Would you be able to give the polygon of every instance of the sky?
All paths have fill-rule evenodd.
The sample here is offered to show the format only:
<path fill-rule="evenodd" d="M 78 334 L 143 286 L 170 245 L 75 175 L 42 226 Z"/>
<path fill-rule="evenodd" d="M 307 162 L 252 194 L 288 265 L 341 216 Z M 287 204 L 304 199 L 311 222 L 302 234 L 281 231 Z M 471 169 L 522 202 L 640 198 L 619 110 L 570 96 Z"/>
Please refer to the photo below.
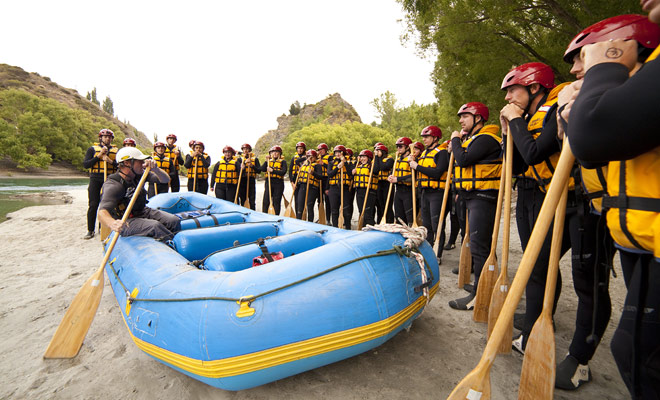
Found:
<path fill-rule="evenodd" d="M 113 102 L 115 114 L 120 120 L 129 122 L 152 139 L 155 132 L 162 141 L 168 133 L 175 133 L 186 152 L 189 139 L 203 140 L 211 157 L 217 160 L 225 144 L 237 148 L 246 141 L 253 145 L 260 136 L 277 127 L 277 117 L 288 112 L 292 102 L 313 104 L 337 92 L 355 108 L 364 123 L 379 122 L 370 102 L 388 90 L 395 95 L 400 106 L 435 103 L 430 75 L 433 61 L 418 56 L 413 44 L 402 45 L 400 36 L 405 33 L 402 7 L 393 0 L 365 0 L 187 1 L 41 1 L 23 0 L 2 3 L 3 21 L 0 26 L 0 62 L 20 67 L 29 72 L 36 72 L 63 86 L 77 90 L 83 97 L 96 86 L 99 102 L 109 96 Z"/>

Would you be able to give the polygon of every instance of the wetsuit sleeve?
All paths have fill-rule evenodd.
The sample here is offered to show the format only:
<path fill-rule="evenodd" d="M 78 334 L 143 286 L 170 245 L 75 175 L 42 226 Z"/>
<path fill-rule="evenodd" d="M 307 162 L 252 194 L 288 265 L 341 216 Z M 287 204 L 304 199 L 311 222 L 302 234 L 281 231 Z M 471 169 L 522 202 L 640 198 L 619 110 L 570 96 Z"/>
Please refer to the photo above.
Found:
<path fill-rule="evenodd" d="M 124 194 L 124 189 L 122 184 L 112 179 L 109 179 L 104 182 L 102 189 L 102 193 L 99 205 L 99 209 L 106 210 L 112 214 L 113 210 L 116 208 L 119 203 L 123 198 Z"/>
<path fill-rule="evenodd" d="M 539 136 L 535 139 L 527 129 L 527 122 L 522 118 L 516 118 L 509 122 L 509 130 L 513 137 L 513 140 L 515 145 L 526 164 L 530 165 L 534 165 L 542 162 L 552 155 L 560 151 L 560 147 L 557 138 L 556 104 L 548 112 L 545 118 L 544 125 Z"/>
<path fill-rule="evenodd" d="M 313 170 L 312 174 L 315 178 L 320 179 L 323 177 L 322 168 L 323 167 L 319 164 L 315 164 L 313 168 Z"/>
<path fill-rule="evenodd" d="M 214 189 L 215 183 L 215 177 L 217 172 L 219 168 L 219 162 L 217 162 L 214 166 L 212 172 L 210 176 L 210 188 L 213 189 Z"/>
<path fill-rule="evenodd" d="M 87 169 L 90 169 L 95 163 L 99 161 L 99 158 L 94 156 L 95 152 L 94 148 L 93 147 L 89 147 L 86 152 L 83 162 L 83 167 Z"/>
<path fill-rule="evenodd" d="M 632 77 L 628 79 L 628 71 L 624 66 L 614 63 L 605 63 L 594 66 L 586 73 L 581 90 L 572 108 L 568 126 L 568 134 L 571 147 L 578 160 L 590 162 L 601 162 L 632 159 L 660 145 L 660 135 L 658 129 L 660 120 L 660 58 L 647 63 Z"/>
<path fill-rule="evenodd" d="M 189 168 L 192 166 L 193 157 L 190 155 L 186 155 L 185 161 L 184 163 L 184 167 Z"/>
<path fill-rule="evenodd" d="M 381 165 L 380 171 L 390 171 L 393 169 L 394 163 L 394 159 L 391 158 L 383 162 L 381 161 L 380 167 Z"/>
<path fill-rule="evenodd" d="M 273 173 L 283 178 L 286 174 L 287 170 L 287 164 L 286 160 L 282 160 L 281 167 L 280 169 L 275 169 Z"/>
<path fill-rule="evenodd" d="M 332 178 L 336 176 L 339 172 L 339 170 L 336 166 L 340 163 L 338 161 L 336 164 L 334 159 L 328 163 L 328 171 L 327 169 L 328 174 L 328 178 Z"/>
<path fill-rule="evenodd" d="M 203 166 L 207 168 L 210 167 L 211 163 L 211 157 L 207 155 L 208 156 L 202 156 L 202 160 Z"/>
<path fill-rule="evenodd" d="M 513 158 L 512 169 L 512 175 L 518 175 L 522 174 L 527 170 L 529 166 L 525 162 L 520 153 L 514 143 L 512 154 L 513 152 L 512 160 Z M 506 136 L 504 136 L 503 141 L 503 154 L 506 154 L 507 143 Z"/>

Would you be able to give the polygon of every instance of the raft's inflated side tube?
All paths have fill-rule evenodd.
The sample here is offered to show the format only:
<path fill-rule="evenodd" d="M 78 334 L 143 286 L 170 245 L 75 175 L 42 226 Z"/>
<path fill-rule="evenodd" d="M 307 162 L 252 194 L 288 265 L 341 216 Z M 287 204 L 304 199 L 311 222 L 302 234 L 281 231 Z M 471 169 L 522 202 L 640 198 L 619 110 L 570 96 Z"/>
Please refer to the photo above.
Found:
<path fill-rule="evenodd" d="M 251 223 L 231 225 L 182 231 L 176 234 L 172 242 L 175 250 L 184 257 L 191 261 L 203 259 L 215 251 L 233 247 L 238 244 L 243 244 L 253 242 L 260 238 L 277 236 L 278 232 L 278 228 L 277 223 L 269 222 L 262 223 Z"/>
<path fill-rule="evenodd" d="M 252 262 L 254 258 L 263 255 L 262 251 L 256 243 L 238 247 L 218 252 L 208 257 L 204 262 L 202 267 L 207 270 L 232 272 L 239 271 L 252 266 Z M 266 239 L 264 243 L 270 253 L 277 252 L 282 252 L 284 257 L 289 257 L 321 246 L 325 244 L 322 235 L 316 232 L 310 231 L 302 231 L 272 238 Z"/>
<path fill-rule="evenodd" d="M 227 224 L 232 224 L 245 222 L 244 214 L 237 212 L 228 212 L 230 213 L 214 214 L 210 214 L 192 218 L 182 219 L 181 224 L 181 230 L 188 230 L 192 229 L 219 226 Z"/>

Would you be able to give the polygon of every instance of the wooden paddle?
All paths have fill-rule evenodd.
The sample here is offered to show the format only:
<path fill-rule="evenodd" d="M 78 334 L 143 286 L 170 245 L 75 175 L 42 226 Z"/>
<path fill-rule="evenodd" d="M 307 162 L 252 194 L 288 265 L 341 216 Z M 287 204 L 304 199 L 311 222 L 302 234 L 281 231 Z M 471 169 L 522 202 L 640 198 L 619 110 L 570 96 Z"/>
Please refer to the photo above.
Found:
<path fill-rule="evenodd" d="M 464 285 L 469 283 L 470 281 L 472 266 L 472 258 L 469 244 L 470 242 L 470 233 L 468 217 L 467 210 L 466 213 L 465 232 L 465 237 L 463 237 L 460 256 L 459 263 L 458 284 L 458 288 L 462 289 Z"/>
<path fill-rule="evenodd" d="M 72 301 L 54 335 L 43 357 L 47 359 L 56 358 L 74 358 L 78 353 L 93 319 L 101 299 L 104 285 L 104 268 L 120 235 L 116 232 L 110 243 L 99 268 L 86 282 Z M 149 165 L 145 170 L 126 209 L 122 218 L 122 222 L 126 222 L 150 171 Z"/>
<path fill-rule="evenodd" d="M 344 210 L 344 175 L 343 170 L 344 172 L 344 167 L 342 164 L 342 168 L 340 170 L 340 206 L 338 220 L 338 227 L 343 229 L 344 227 L 344 214 L 343 216 Z"/>
<path fill-rule="evenodd" d="M 290 218 L 296 218 L 296 214 L 293 210 L 294 199 L 295 193 L 295 188 L 297 188 L 299 177 L 300 179 L 300 172 L 299 170 L 297 176 L 296 174 L 296 179 L 294 183 L 294 189 L 292 192 L 291 199 L 286 206 L 286 209 L 284 213 L 284 216 Z M 286 203 L 286 198 L 285 201 Z"/>
<path fill-rule="evenodd" d="M 555 210 L 570 176 L 575 159 L 568 144 L 569 140 L 565 139 L 561 154 L 546 196 L 515 277 L 498 319 L 482 356 L 476 367 L 457 385 L 449 396 L 447 400 L 460 400 L 478 398 L 485 400 L 490 398 L 490 385 L 489 374 L 499 346 L 502 341 L 507 330 L 507 325 L 511 324 L 515 310 L 524 290 L 554 216 Z"/>
<path fill-rule="evenodd" d="M 245 168 L 241 168 L 239 172 L 239 173 L 236 190 L 234 202 L 234 204 L 238 204 L 238 199 L 240 183 L 242 175 L 243 169 Z"/>
<path fill-rule="evenodd" d="M 476 322 L 488 322 L 489 307 L 494 285 L 498 277 L 498 268 L 496 251 L 499 234 L 499 229 L 501 218 L 502 202 L 504 194 L 506 181 L 505 176 L 501 175 L 496 207 L 496 212 L 493 229 L 490 253 L 482 268 L 478 283 L 473 314 L 473 320 Z M 505 157 L 505 168 L 510 159 Z"/>
<path fill-rule="evenodd" d="M 108 237 L 111 231 L 111 229 L 103 224 L 99 219 L 100 231 L 100 240 L 103 241 Z M 107 163 L 108 162 L 104 161 L 104 182 L 107 181 Z"/>
<path fill-rule="evenodd" d="M 383 217 L 380 222 L 380 224 L 386 224 L 387 222 L 387 218 L 386 220 L 388 208 L 394 183 L 395 182 L 390 182 L 390 183 L 386 200 L 384 210 Z M 396 168 L 397 161 L 399 156 L 398 151 L 395 156 L 392 173 L 393 171 L 394 173 L 394 168 Z"/>
<path fill-rule="evenodd" d="M 512 180 L 512 162 L 507 161 L 512 160 L 513 152 L 513 143 L 511 135 L 506 135 L 507 145 L 504 177 L 505 181 L 503 223 L 503 240 L 501 253 L 502 257 L 500 274 L 495 284 L 491 297 L 489 309 L 488 326 L 488 337 L 490 337 L 507 295 L 510 284 L 507 271 L 508 267 L 509 246 L 510 232 L 511 206 Z M 511 352 L 511 344 L 509 340 L 512 336 L 513 323 L 506 326 L 505 338 L 499 345 L 498 353 L 507 354 Z"/>
<path fill-rule="evenodd" d="M 358 225 L 358 230 L 362 229 L 364 225 L 364 216 L 365 212 L 371 184 L 375 162 L 372 160 L 369 177 L 367 182 L 367 186 L 365 196 L 363 203 L 362 211 L 359 218 Z"/>
<path fill-rule="evenodd" d="M 303 220 L 307 220 L 307 213 L 308 211 L 307 206 L 307 202 L 309 191 L 309 186 L 311 178 L 313 165 L 311 163 L 307 163 L 310 169 L 307 174 L 306 189 L 305 197 L 304 202 L 304 206 L 302 215 L 301 219 Z"/>
<path fill-rule="evenodd" d="M 194 172 L 193 170 L 194 177 L 193 188 L 193 192 L 196 192 L 197 173 L 197 167 L 198 161 L 197 163 L 198 157 L 199 156 L 195 156 L 193 160 L 194 164 Z"/>
<path fill-rule="evenodd" d="M 319 181 L 319 190 L 320 194 L 318 210 L 319 212 L 319 218 L 318 223 L 324 225 L 325 225 L 327 221 L 326 220 L 324 204 L 322 183 L 323 182 Z"/>
<path fill-rule="evenodd" d="M 568 188 L 566 184 L 555 212 L 554 223 L 542 311 L 532 329 L 526 346 L 519 386 L 518 399 L 542 399 L 553 400 L 556 367 L 555 340 L 552 316 L 562 243 Z"/>
<path fill-rule="evenodd" d="M 418 217 L 417 213 L 416 192 L 417 187 L 416 184 L 416 170 L 412 169 L 411 168 L 412 188 L 413 213 L 413 218 L 412 227 L 418 227 L 417 217 Z M 414 146 L 412 143 L 410 146 L 411 152 L 409 158 L 412 157 L 415 159 L 417 158 L 413 156 Z"/>
<path fill-rule="evenodd" d="M 453 153 L 450 153 L 449 166 L 445 183 L 445 187 L 443 195 L 441 210 L 438 223 L 438 228 L 437 230 L 433 248 L 434 254 L 437 255 L 440 248 L 440 239 L 443 228 L 444 217 L 446 209 L 447 203 L 448 198 L 450 190 L 451 178 L 453 171 L 454 156 Z"/>
<path fill-rule="evenodd" d="M 267 171 L 268 187 L 270 204 L 268 208 L 268 214 L 275 215 L 275 211 L 273 203 L 272 191 L 271 180 L 270 172 Z M 268 163 L 269 161 L 267 159 L 267 166 L 268 168 Z"/>
<path fill-rule="evenodd" d="M 244 203 L 243 206 L 244 207 L 249 209 L 250 208 L 249 195 L 249 183 L 250 175 L 249 170 L 250 166 L 246 164 L 246 168 L 245 166 L 246 172 L 246 198 Z M 249 160 L 249 152 L 246 159 L 247 160 Z"/>

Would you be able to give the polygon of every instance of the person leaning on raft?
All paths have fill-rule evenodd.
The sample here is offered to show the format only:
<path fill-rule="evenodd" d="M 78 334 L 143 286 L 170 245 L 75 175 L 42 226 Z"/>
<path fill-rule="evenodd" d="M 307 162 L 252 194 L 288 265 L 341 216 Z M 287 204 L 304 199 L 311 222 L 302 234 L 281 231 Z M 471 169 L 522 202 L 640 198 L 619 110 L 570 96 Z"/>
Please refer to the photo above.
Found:
<path fill-rule="evenodd" d="M 168 183 L 170 178 L 168 174 L 157 167 L 156 162 L 136 148 L 126 147 L 117 151 L 118 172 L 110 175 L 103 186 L 98 215 L 101 222 L 122 236 L 146 236 L 153 237 L 158 240 L 167 240 L 172 239 L 173 235 L 181 229 L 180 220 L 177 216 L 157 210 L 152 209 L 146 206 L 146 191 L 142 189 L 139 194 L 128 219 L 122 223 L 123 214 L 135 192 L 138 183 L 147 165 L 152 168 L 147 178 L 150 183 Z"/>

